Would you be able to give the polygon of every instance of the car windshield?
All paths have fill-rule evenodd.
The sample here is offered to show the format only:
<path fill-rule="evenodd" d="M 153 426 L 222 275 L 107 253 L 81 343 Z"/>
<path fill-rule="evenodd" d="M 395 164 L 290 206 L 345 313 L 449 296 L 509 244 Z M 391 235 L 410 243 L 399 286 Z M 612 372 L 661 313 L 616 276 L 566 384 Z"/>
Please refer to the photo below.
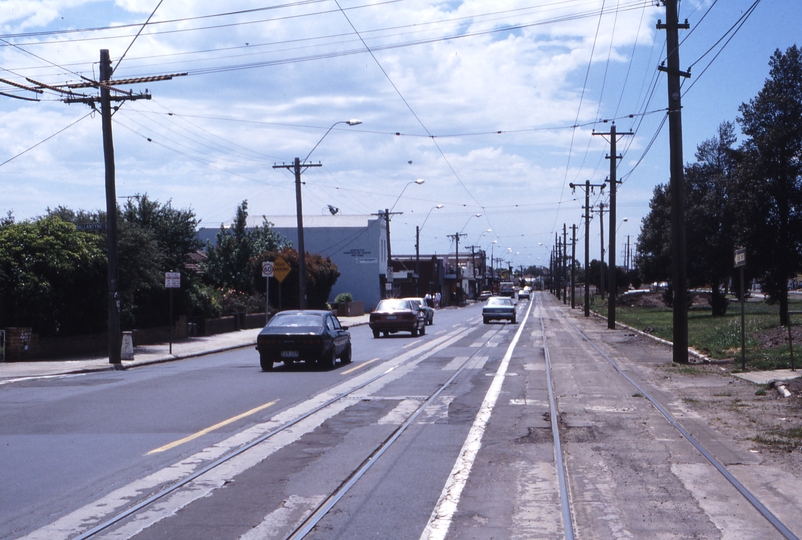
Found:
<path fill-rule="evenodd" d="M 268 326 L 275 327 L 321 327 L 323 324 L 323 319 L 321 315 L 317 314 L 278 314 L 271 319 Z"/>
<path fill-rule="evenodd" d="M 409 310 L 410 308 L 409 302 L 407 300 L 397 299 L 386 299 L 380 301 L 375 311 L 394 311 Z"/>
<path fill-rule="evenodd" d="M 509 306 L 513 305 L 511 298 L 499 297 L 492 297 L 488 299 L 487 304 L 489 306 Z"/>

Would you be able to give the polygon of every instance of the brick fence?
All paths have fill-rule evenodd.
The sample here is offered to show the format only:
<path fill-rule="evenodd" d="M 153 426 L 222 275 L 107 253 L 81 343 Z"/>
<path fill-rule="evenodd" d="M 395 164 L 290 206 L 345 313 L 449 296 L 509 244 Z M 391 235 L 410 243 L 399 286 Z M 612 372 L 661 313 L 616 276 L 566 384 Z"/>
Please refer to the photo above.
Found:
<path fill-rule="evenodd" d="M 96 334 L 75 336 L 40 336 L 30 328 L 14 327 L 6 329 L 6 361 L 42 360 L 84 355 L 102 355 L 108 353 L 108 336 L 106 332 Z M 185 316 L 180 317 L 173 328 L 172 340 L 175 341 L 194 336 L 210 335 L 252 328 L 259 328 L 265 324 L 265 313 L 241 314 L 213 319 L 193 319 L 189 324 Z M 133 344 L 136 346 L 167 342 L 171 340 L 170 326 L 136 329 L 132 331 Z"/>

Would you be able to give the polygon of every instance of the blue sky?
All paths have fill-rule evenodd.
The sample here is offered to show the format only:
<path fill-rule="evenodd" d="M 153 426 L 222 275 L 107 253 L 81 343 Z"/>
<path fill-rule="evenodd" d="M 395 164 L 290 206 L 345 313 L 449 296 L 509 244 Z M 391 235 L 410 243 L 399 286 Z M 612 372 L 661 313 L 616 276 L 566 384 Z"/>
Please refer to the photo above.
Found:
<path fill-rule="evenodd" d="M 394 205 L 392 253 L 414 253 L 415 227 L 422 225 L 421 251 L 440 254 L 454 249 L 449 234 L 466 233 L 460 244 L 488 249 L 515 265 L 546 264 L 555 232 L 579 224 L 578 257 L 583 257 L 582 192 L 572 193 L 568 183 L 602 182 L 609 174 L 608 144 L 591 131 L 608 132 L 614 119 L 618 131 L 635 131 L 619 143 L 618 232 L 619 245 L 629 234 L 633 243 L 655 186 L 668 181 L 668 126 L 658 132 L 666 107 L 666 79 L 656 68 L 665 57 L 665 33 L 654 28 L 666 9 L 644 0 L 375 1 L 363 0 L 253 1 L 159 0 L 4 0 L 0 12 L 0 78 L 32 87 L 26 77 L 55 86 L 96 77 L 100 48 L 110 51 L 116 79 L 187 72 L 172 80 L 125 87 L 152 93 L 152 99 L 125 103 L 113 116 L 118 196 L 143 194 L 181 208 L 192 208 L 207 228 L 230 220 L 238 203 L 247 198 L 253 217 L 295 214 L 293 176 L 273 165 L 306 156 L 335 122 L 359 118 L 361 126 L 336 125 L 309 158 L 324 165 L 304 172 L 304 213 L 323 214 L 331 204 L 343 214 L 369 214 Z M 692 162 L 696 145 L 716 134 L 720 122 L 736 120 L 739 105 L 755 96 L 765 81 L 771 54 L 796 44 L 802 1 L 762 0 L 737 31 L 731 31 L 755 0 L 681 1 L 680 20 L 687 18 L 692 30 L 681 32 L 681 66 L 693 74 L 683 85 L 684 158 Z M 47 91 L 34 103 L 0 95 L 0 213 L 12 212 L 18 220 L 35 217 L 58 205 L 89 210 L 104 208 L 104 177 L 100 117 L 84 105 L 63 103 L 57 93 Z M 590 226 L 591 258 L 599 258 L 598 216 Z M 1 82 L 0 92 L 29 98 L 35 94 Z M 597 191 L 592 203 L 607 202 Z"/>

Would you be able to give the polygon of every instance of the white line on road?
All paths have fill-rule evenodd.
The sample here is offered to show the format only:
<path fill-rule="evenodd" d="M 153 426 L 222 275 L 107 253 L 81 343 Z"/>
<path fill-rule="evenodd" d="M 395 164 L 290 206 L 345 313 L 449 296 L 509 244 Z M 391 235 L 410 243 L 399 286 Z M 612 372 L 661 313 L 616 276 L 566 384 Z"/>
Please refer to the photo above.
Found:
<path fill-rule="evenodd" d="M 491 414 L 500 394 L 508 366 L 531 310 L 531 303 L 526 314 L 504 356 L 476 417 L 437 503 L 421 536 L 420 540 L 441 540 L 445 539 L 458 505 L 463 490 L 467 482 L 474 462 L 481 447 L 482 438 Z"/>

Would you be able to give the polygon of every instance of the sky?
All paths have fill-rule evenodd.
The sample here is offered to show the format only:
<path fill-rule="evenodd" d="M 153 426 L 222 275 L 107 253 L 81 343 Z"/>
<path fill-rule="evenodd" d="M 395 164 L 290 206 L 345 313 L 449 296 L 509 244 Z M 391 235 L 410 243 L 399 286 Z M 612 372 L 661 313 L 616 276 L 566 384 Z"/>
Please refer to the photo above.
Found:
<path fill-rule="evenodd" d="M 547 265 L 556 234 L 577 224 L 577 258 L 584 257 L 584 193 L 568 184 L 601 184 L 610 176 L 609 137 L 596 134 L 633 132 L 617 141 L 617 259 L 622 262 L 624 243 L 634 244 L 655 186 L 669 181 L 666 75 L 656 69 L 666 58 L 665 31 L 655 28 L 666 8 L 652 0 L 227 0 L 0 0 L 0 214 L 12 213 L 17 221 L 35 218 L 58 206 L 92 211 L 105 208 L 105 178 L 100 114 L 82 103 L 65 103 L 65 94 L 48 89 L 41 93 L 18 87 L 61 86 L 97 78 L 100 49 L 109 49 L 116 80 L 179 73 L 170 80 L 124 85 L 119 88 L 152 98 L 122 102 L 112 117 L 118 200 L 143 194 L 174 207 L 192 209 L 204 228 L 230 222 L 243 199 L 255 221 L 296 214 L 293 172 L 280 166 L 297 158 L 321 165 L 303 171 L 303 214 L 329 214 L 331 205 L 342 215 L 368 215 L 392 208 L 391 233 L 393 254 L 414 254 L 416 226 L 420 228 L 420 251 L 426 254 L 454 252 L 454 236 L 460 233 L 460 252 L 471 244 L 514 266 Z M 679 15 L 691 28 L 680 31 L 680 66 L 691 74 L 682 86 L 683 161 L 693 163 L 696 145 L 716 136 L 719 123 L 738 119 L 738 107 L 756 96 L 767 79 L 771 54 L 797 44 L 802 2 L 783 0 L 682 0 Z M 591 214 L 590 259 L 600 258 L 599 213 Z M 609 202 L 609 188 L 590 197 L 594 208 Z M 606 242 L 612 224 L 604 222 Z"/>

